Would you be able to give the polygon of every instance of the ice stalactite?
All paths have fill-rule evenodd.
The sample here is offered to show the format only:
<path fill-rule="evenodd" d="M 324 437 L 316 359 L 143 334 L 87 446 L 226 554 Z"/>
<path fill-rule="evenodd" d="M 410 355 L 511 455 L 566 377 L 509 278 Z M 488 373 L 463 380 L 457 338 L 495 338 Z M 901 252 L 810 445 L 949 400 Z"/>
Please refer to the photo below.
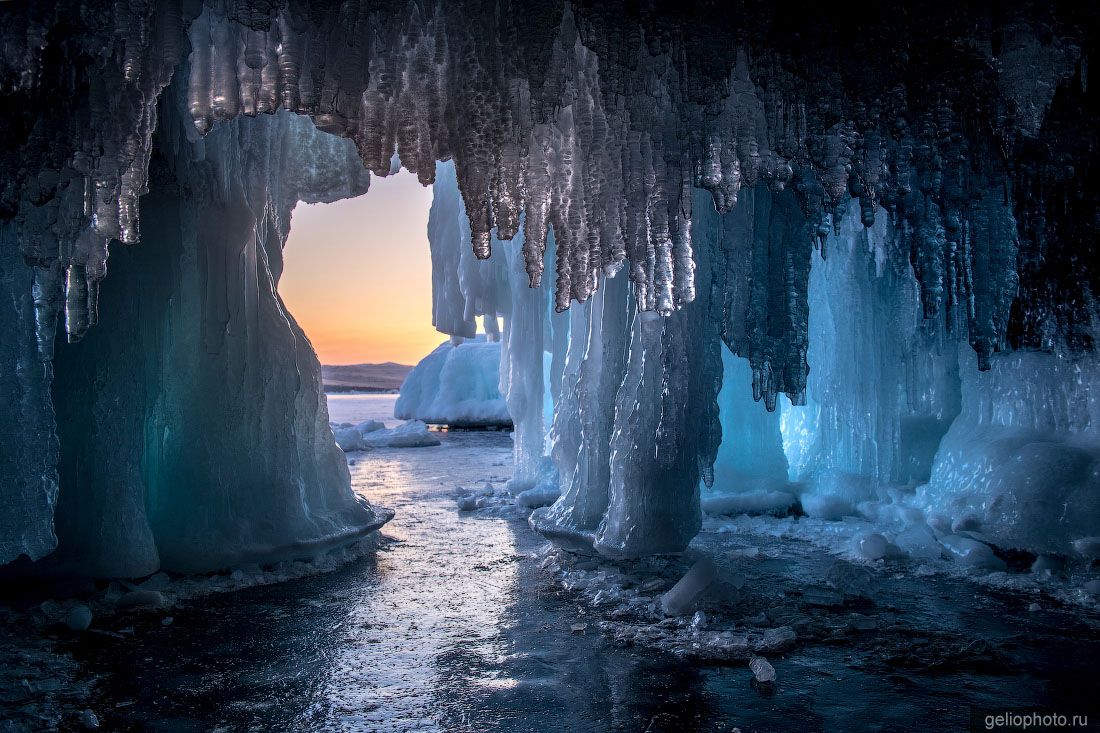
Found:
<path fill-rule="evenodd" d="M 280 112 L 347 141 L 367 170 L 386 176 L 397 160 L 428 185 L 438 177 L 457 194 L 433 215 L 433 248 L 439 238 L 435 325 L 457 339 L 468 337 L 476 315 L 512 315 L 502 362 L 506 399 L 520 412 L 523 475 L 536 473 L 537 407 L 549 392 L 561 420 L 551 438 L 569 502 L 591 489 L 591 507 L 554 515 L 559 524 L 597 533 L 608 552 L 636 552 L 626 515 L 650 526 L 658 473 L 709 476 L 717 366 L 710 328 L 751 368 L 753 397 L 775 410 L 786 393 L 816 442 L 790 462 L 816 477 L 844 474 L 874 483 L 923 480 L 933 442 L 951 418 L 947 387 L 954 342 L 969 342 L 977 369 L 992 369 L 1000 353 L 1029 348 L 1088 361 L 1096 343 L 1096 94 L 1087 83 L 1095 20 L 1092 8 L 1014 2 L 1002 9 L 964 0 L 949 7 L 815 6 L 739 1 L 736 12 L 583 2 L 347 3 L 325 11 L 300 0 L 275 3 L 63 2 L 11 7 L 0 57 L 1 220 L 32 272 L 31 287 L 15 259 L 4 259 L 4 294 L 17 304 L 7 314 L 20 329 L 32 328 L 43 373 L 25 366 L 25 334 L 4 351 L 4 402 L 42 429 L 11 444 L 44 467 L 40 486 L 16 466 L 4 469 L 36 546 L 18 541 L 3 553 L 47 551 L 53 419 L 43 401 L 59 323 L 74 343 L 107 323 L 97 308 L 108 256 L 142 240 L 139 199 L 147 188 L 163 90 L 174 79 L 189 132 L 170 136 L 163 157 L 212 154 L 201 170 L 222 202 L 238 198 L 264 228 L 262 181 L 273 169 L 264 161 L 235 174 L 217 136 L 234 124 L 242 149 L 264 144 L 241 119 Z M 217 284 L 203 302 L 203 353 L 221 353 L 237 307 L 263 312 L 264 296 L 245 279 Z M 608 462 L 609 521 L 590 527 L 603 492 L 603 451 L 573 444 L 565 426 L 607 438 L 652 473 L 637 477 L 618 459 Z M 686 534 L 692 501 L 679 476 L 665 491 L 683 505 L 651 547 Z M 831 248 L 848 247 L 827 279 L 826 298 L 812 295 L 813 244 L 831 262 Z M 837 342 L 814 345 L 816 318 L 832 319 Z M 622 382 L 592 374 L 622 354 Z M 851 290 L 841 280 L 861 276 L 871 248 L 876 274 Z M 526 283 L 543 287 L 527 301 L 514 288 L 520 263 Z M 242 389 L 292 389 L 291 383 L 254 383 L 234 373 Z M 845 305 L 884 311 L 834 318 Z M 240 225 L 235 215 L 213 223 L 196 216 L 195 226 Z M 53 402 L 76 424 L 86 406 L 63 406 Z M 348 195 L 355 187 L 327 186 L 322 198 Z M 611 428 L 588 405 L 615 410 Z M 689 391 L 674 405 L 664 391 L 672 385 Z M 278 257 L 256 255 L 277 279 Z M 701 435 L 684 432 L 692 419 L 708 426 Z M 884 331 L 861 339 L 853 324 Z M 578 314 L 552 315 L 580 302 Z"/>
<path fill-rule="evenodd" d="M 909 245 L 891 255 L 914 262 L 926 315 L 964 322 L 982 368 L 1015 328 L 1010 313 L 1017 267 L 1012 232 L 1021 218 L 1041 240 L 1042 198 L 1016 196 L 1017 186 L 1070 185 L 1055 159 L 1070 150 L 1048 136 L 1042 119 L 1087 85 L 1083 17 L 1064 7 L 1052 18 L 1025 8 L 979 22 L 983 8 L 887 14 L 878 9 L 854 15 L 753 4 L 727 18 L 553 4 L 535 11 L 523 3 L 367 6 L 353 3 L 334 13 L 318 13 L 298 2 L 259 6 L 160 2 L 84 7 L 71 52 L 96 59 L 75 82 L 75 104 L 91 123 L 66 133 L 77 115 L 58 113 L 57 126 L 13 115 L 6 128 L 22 145 L 12 169 L 23 171 L 6 189 L 5 206 L 41 237 L 52 228 L 57 240 L 27 238 L 24 254 L 43 265 L 43 284 L 75 339 L 95 320 L 94 302 L 110 238 L 137 241 L 137 198 L 144 186 L 157 97 L 189 43 L 188 108 L 196 131 L 205 135 L 219 122 L 284 109 L 310 116 L 320 130 L 351 138 L 369 170 L 384 176 L 395 158 L 430 184 L 437 160 L 453 159 L 474 255 L 489 256 L 494 236 L 509 241 L 525 215 L 524 266 L 533 284 L 543 280 L 547 231 L 555 231 L 554 303 L 557 310 L 592 296 L 602 277 L 625 267 L 638 308 L 668 314 L 696 297 L 689 212 L 677 206 L 691 184 L 708 190 L 721 213 L 746 196 L 765 208 L 803 210 L 804 224 L 784 214 L 774 238 L 819 238 L 840 219 L 849 196 L 867 226 L 884 207 Z M 744 343 L 735 346 L 753 365 L 755 391 L 771 407 L 782 391 L 799 402 L 806 377 L 798 247 L 755 253 L 771 274 L 756 280 Z M 62 23 L 61 8 L 17 12 L 4 57 L 4 89 L 33 97 L 58 92 L 49 31 Z M 943 51 L 906 65 L 867 64 L 868 49 L 914 44 Z M 830 29 L 830 50 L 786 40 L 820 27 Z M 1038 166 L 1004 164 L 1005 153 L 1052 161 Z M 1081 315 L 1054 308 L 1067 327 Z M 777 21 L 790 31 L 779 37 L 769 31 Z M 38 156 L 54 161 L 39 175 Z"/>
<path fill-rule="evenodd" d="M 784 450 L 779 411 L 767 411 L 762 403 L 751 400 L 752 371 L 747 360 L 733 355 L 728 349 L 722 348 L 723 379 L 718 401 L 721 431 L 721 444 L 715 460 L 713 487 L 714 494 L 735 493 L 758 490 L 775 490 L 785 488 L 788 480 L 788 461 Z"/>
<path fill-rule="evenodd" d="M 630 290 L 637 286 L 619 275 L 607 280 L 592 300 L 572 312 L 560 396 L 556 402 L 550 453 L 560 476 L 562 496 L 553 507 L 533 513 L 532 524 L 543 533 L 569 543 L 586 545 L 610 556 L 631 557 L 683 549 L 698 530 L 700 518 L 698 485 L 701 475 L 709 481 L 718 441 L 716 398 L 721 380 L 718 329 L 711 312 L 714 242 L 696 250 L 701 295 L 689 305 L 667 317 L 635 310 Z M 662 396 L 655 401 L 640 398 L 648 392 Z M 702 192 L 696 192 L 696 205 L 707 202 Z"/>

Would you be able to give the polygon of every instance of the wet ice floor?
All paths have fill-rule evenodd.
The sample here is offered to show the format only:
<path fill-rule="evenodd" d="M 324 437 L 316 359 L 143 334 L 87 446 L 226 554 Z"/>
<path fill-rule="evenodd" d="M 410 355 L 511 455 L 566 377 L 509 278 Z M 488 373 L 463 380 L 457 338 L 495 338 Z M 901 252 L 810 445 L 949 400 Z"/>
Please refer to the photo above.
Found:
<path fill-rule="evenodd" d="M 450 495 L 454 485 L 505 479 L 511 472 L 511 440 L 505 433 L 452 433 L 436 448 L 379 450 L 351 456 L 354 487 L 374 502 L 397 510 L 381 551 L 326 575 L 190 601 L 171 610 L 175 622 L 164 627 L 158 615 L 103 620 L 104 625 L 122 636 L 86 635 L 66 645 L 83 669 L 100 676 L 90 703 L 107 730 L 202 731 L 441 731 L 449 733 L 544 731 L 760 731 L 965 730 L 969 704 L 1073 706 L 1092 703 L 1100 641 L 1093 627 L 1073 624 L 1073 614 L 1030 616 L 1011 599 L 990 595 L 970 583 L 946 578 L 888 577 L 883 588 L 915 628 L 814 641 L 772 658 L 780 680 L 772 690 L 754 686 L 746 665 L 701 665 L 638 647 L 621 648 L 599 634 L 592 611 L 550 579 L 532 556 L 542 544 L 524 522 L 460 516 Z M 941 630 L 952 638 L 992 640 L 997 659 L 961 657 L 932 670 L 895 665 L 891 660 L 930 643 L 918 627 Z M 761 563 L 757 582 L 823 573 L 831 558 L 806 544 L 774 541 L 779 558 Z M 586 633 L 571 633 L 571 625 L 588 621 Z"/>

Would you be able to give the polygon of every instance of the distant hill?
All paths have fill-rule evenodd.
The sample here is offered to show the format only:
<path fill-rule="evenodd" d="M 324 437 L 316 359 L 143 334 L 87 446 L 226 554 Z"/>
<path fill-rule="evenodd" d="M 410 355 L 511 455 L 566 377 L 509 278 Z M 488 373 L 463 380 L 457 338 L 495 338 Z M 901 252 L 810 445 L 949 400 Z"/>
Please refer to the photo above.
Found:
<path fill-rule="evenodd" d="M 398 391 L 412 366 L 389 362 L 379 364 L 331 365 L 322 365 L 323 389 L 330 392 L 365 391 L 379 392 Z"/>

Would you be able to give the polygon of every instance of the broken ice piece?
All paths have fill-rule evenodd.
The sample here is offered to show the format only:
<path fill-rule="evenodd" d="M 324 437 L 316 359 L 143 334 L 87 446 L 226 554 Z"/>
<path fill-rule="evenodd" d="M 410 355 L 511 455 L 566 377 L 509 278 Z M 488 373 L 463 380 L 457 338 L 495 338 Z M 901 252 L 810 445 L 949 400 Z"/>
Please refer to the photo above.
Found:
<path fill-rule="evenodd" d="M 1033 602 L 1028 606 L 1028 612 L 1037 612 L 1041 610 L 1040 604 Z"/>
<path fill-rule="evenodd" d="M 117 602 L 118 607 L 122 609 L 148 609 L 159 608 L 166 605 L 166 600 L 163 594 L 158 591 L 146 590 L 135 590 L 124 594 Z"/>
<path fill-rule="evenodd" d="M 922 523 L 911 526 L 899 533 L 895 539 L 896 544 L 901 550 L 914 559 L 929 560 L 935 560 L 940 558 L 942 549 L 931 530 L 928 526 Z"/>
<path fill-rule="evenodd" d="M 82 603 L 77 603 L 71 607 L 66 616 L 65 624 L 73 631 L 83 631 L 89 628 L 91 624 L 93 616 L 89 607 Z"/>
<path fill-rule="evenodd" d="M 856 548 L 860 556 L 868 560 L 878 560 L 885 557 L 888 550 L 888 543 L 886 539 L 882 534 L 876 533 L 869 533 L 858 538 L 856 544 Z"/>
<path fill-rule="evenodd" d="M 464 511 L 474 511 L 477 507 L 478 499 L 477 495 L 461 496 L 455 501 L 459 510 Z"/>
<path fill-rule="evenodd" d="M 691 620 L 690 627 L 693 632 L 698 632 L 705 628 L 707 624 L 706 616 L 702 610 L 696 611 Z"/>
<path fill-rule="evenodd" d="M 93 711 L 89 709 L 85 709 L 79 714 L 79 719 L 83 727 L 87 729 L 94 730 L 100 728 L 100 723 L 97 717 Z"/>
<path fill-rule="evenodd" d="M 775 668 L 763 657 L 758 656 L 750 658 L 749 666 L 753 673 L 756 681 L 763 683 L 774 682 L 776 678 Z"/>
<path fill-rule="evenodd" d="M 703 557 L 695 563 L 687 573 L 668 591 L 661 598 L 661 608 L 665 614 L 674 616 L 686 614 L 717 577 L 717 569 L 710 557 Z"/>
<path fill-rule="evenodd" d="M 1056 555 L 1046 554 L 1040 554 L 1034 561 L 1031 567 L 1031 572 L 1038 574 L 1043 572 L 1056 573 L 1060 573 L 1064 571 L 1065 567 L 1065 560 Z"/>
<path fill-rule="evenodd" d="M 1095 596 L 1100 596 L 1100 579 L 1094 579 L 1084 584 L 1084 590 L 1089 593 Z"/>
<path fill-rule="evenodd" d="M 570 629 L 573 634 L 581 634 L 585 633 L 588 625 L 584 623 L 571 624 Z"/>
<path fill-rule="evenodd" d="M 165 572 L 157 572 L 138 585 L 141 590 L 154 591 L 162 591 L 167 589 L 171 583 L 171 579 Z"/>
<path fill-rule="evenodd" d="M 797 636 L 794 630 L 788 626 L 774 628 L 765 630 L 761 636 L 761 647 L 770 650 L 778 650 L 790 646 L 796 640 Z"/>

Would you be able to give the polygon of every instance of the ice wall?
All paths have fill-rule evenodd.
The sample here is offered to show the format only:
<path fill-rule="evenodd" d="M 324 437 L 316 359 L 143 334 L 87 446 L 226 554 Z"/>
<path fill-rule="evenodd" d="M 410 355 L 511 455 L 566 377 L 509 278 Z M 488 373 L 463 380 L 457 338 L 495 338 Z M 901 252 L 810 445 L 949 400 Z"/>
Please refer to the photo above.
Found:
<path fill-rule="evenodd" d="M 287 114 L 221 124 L 201 142 L 177 122 L 180 98 L 167 96 L 147 195 L 143 197 L 148 245 L 116 252 L 99 296 L 100 312 L 117 327 L 91 330 L 79 343 L 60 346 L 56 353 L 53 398 L 57 411 L 61 488 L 55 520 L 59 546 L 47 564 L 98 576 L 140 576 L 161 569 L 191 572 L 310 555 L 375 530 L 388 516 L 352 494 L 345 460 L 333 441 L 320 382 L 320 366 L 307 339 L 282 304 L 275 290 L 292 209 L 297 200 L 328 200 L 365 192 L 369 176 L 348 142 L 317 132 L 309 121 Z"/>
<path fill-rule="evenodd" d="M 1100 400 L 1100 370 L 1094 360 L 1032 353 L 994 357 L 991 370 L 979 373 L 970 369 L 974 356 L 961 350 L 962 412 L 950 427 L 939 448 L 929 483 L 918 490 L 915 504 L 925 511 L 932 525 L 943 530 L 963 528 L 998 546 L 1031 551 L 1077 555 L 1086 545 L 1073 543 L 1100 536 Z"/>
<path fill-rule="evenodd" d="M 784 452 L 779 410 L 768 412 L 763 403 L 752 400 L 752 371 L 746 359 L 735 356 L 724 346 L 721 351 L 723 368 L 722 387 L 717 399 L 720 419 L 721 443 L 714 465 L 714 476 L 712 488 L 715 493 L 735 493 L 747 491 L 784 489 L 788 479 L 788 460 Z"/>
<path fill-rule="evenodd" d="M 0 355 L 4 356 L 0 369 L 0 395 L 4 409 L 0 422 L 0 496 L 4 500 L 0 514 L 0 564 L 24 555 L 33 560 L 42 557 L 54 549 L 56 542 L 53 526 L 53 510 L 57 495 L 57 442 L 50 390 L 52 363 L 42 360 L 35 334 L 35 270 L 25 263 L 19 253 L 16 227 L 0 224 Z"/>

